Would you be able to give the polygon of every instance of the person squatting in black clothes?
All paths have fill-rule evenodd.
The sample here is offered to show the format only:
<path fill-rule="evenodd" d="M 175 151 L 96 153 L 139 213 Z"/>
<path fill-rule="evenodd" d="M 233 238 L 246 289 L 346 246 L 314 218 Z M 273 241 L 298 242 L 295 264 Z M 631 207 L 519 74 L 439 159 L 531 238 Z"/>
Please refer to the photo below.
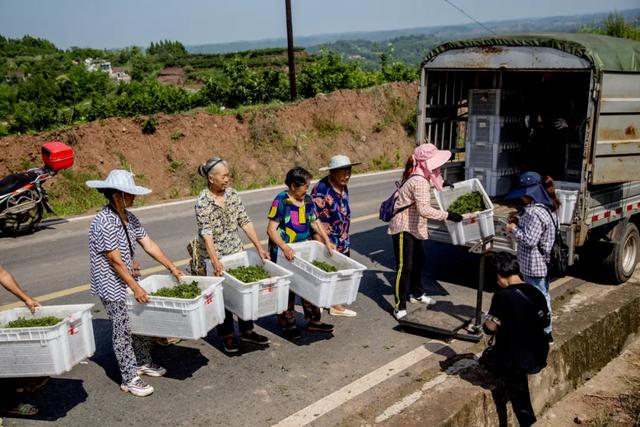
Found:
<path fill-rule="evenodd" d="M 544 330 L 550 323 L 550 315 L 544 295 L 536 288 L 525 284 L 519 274 L 519 265 L 515 256 L 507 253 L 498 253 L 493 256 L 492 262 L 497 274 L 497 282 L 501 289 L 494 294 L 488 316 L 483 326 L 485 333 L 495 336 L 495 374 L 499 379 L 498 389 L 494 393 L 500 426 L 508 426 L 506 406 L 507 401 L 511 401 L 512 407 L 520 426 L 529 426 L 537 421 L 531 402 L 528 384 L 528 375 L 536 373 L 545 367 L 549 346 Z"/>

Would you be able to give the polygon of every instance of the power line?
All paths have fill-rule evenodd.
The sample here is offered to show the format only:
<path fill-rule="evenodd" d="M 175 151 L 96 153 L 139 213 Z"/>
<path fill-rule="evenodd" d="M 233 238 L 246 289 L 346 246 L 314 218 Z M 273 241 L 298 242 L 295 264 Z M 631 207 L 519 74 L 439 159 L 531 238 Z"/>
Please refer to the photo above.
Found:
<path fill-rule="evenodd" d="M 495 32 L 470 15 L 461 8 L 456 5 L 449 0 L 442 0 L 444 1 L 454 8 L 479 25 L 487 31 L 495 35 L 497 35 Z"/>

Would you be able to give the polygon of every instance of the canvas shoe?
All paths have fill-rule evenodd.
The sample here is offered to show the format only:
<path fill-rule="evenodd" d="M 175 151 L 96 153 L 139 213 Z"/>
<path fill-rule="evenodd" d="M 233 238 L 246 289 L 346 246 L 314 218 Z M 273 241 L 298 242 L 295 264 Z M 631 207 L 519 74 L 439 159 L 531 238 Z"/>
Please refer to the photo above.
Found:
<path fill-rule="evenodd" d="M 130 383 L 125 384 L 121 384 L 121 390 L 132 394 L 138 397 L 142 397 L 150 395 L 154 392 L 154 388 L 150 385 L 145 382 L 137 375 Z"/>
<path fill-rule="evenodd" d="M 166 375 L 166 369 L 160 366 L 153 363 L 148 363 L 137 368 L 138 375 L 145 375 L 155 377 L 160 377 Z"/>
<path fill-rule="evenodd" d="M 411 296 L 410 299 L 410 303 L 418 303 L 425 304 L 428 306 L 435 305 L 436 301 L 425 294 L 420 295 L 422 296 L 416 297 Z"/>
<path fill-rule="evenodd" d="M 401 319 L 407 315 L 407 311 L 405 310 L 394 310 L 394 318 L 395 316 L 396 320 L 400 320 Z"/>

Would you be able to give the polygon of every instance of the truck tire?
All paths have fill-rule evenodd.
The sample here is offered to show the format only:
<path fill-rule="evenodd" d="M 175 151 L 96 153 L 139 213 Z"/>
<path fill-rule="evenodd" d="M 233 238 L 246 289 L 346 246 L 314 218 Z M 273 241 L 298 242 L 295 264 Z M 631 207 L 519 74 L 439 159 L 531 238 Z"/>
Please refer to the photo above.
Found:
<path fill-rule="evenodd" d="M 613 240 L 616 241 L 612 250 L 604 260 L 604 266 L 608 274 L 613 281 L 618 284 L 622 283 L 628 280 L 635 270 L 640 252 L 640 235 L 636 226 L 631 222 L 623 222 L 614 227 L 610 234 L 613 238 L 616 234 L 619 238 Z"/>

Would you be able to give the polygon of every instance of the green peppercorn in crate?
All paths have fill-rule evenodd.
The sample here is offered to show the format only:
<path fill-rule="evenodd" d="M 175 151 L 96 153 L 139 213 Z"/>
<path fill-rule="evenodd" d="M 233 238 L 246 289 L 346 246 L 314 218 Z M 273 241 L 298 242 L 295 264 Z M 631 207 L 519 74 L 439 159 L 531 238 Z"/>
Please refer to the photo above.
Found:
<path fill-rule="evenodd" d="M 289 279 L 291 272 L 270 261 L 262 261 L 255 250 L 249 250 L 219 258 L 224 267 L 224 300 L 226 308 L 243 320 L 256 320 L 263 317 L 284 312 L 287 308 L 289 288 Z M 246 284 L 227 272 L 232 269 L 250 266 L 262 266 L 271 277 Z M 206 260 L 207 270 L 211 269 L 210 261 Z"/>
<path fill-rule="evenodd" d="M 332 256 L 328 256 L 326 245 L 314 240 L 290 244 L 296 255 L 292 261 L 288 261 L 280 250 L 278 256 L 277 263 L 293 273 L 290 286 L 291 290 L 295 293 L 318 307 L 328 308 L 333 305 L 344 304 L 348 305 L 354 302 L 357 296 L 360 282 L 366 267 L 351 258 L 332 250 Z M 313 261 L 321 261 L 336 267 L 337 272 L 327 272 L 313 265 Z"/>
<path fill-rule="evenodd" d="M 60 375 L 70 370 L 81 361 L 93 355 L 95 351 L 95 344 L 91 310 L 94 304 L 79 304 L 77 305 L 43 306 L 33 314 L 26 308 L 17 308 L 0 312 L 0 378 L 8 377 L 12 378 Z M 6 328 L 8 323 L 20 318 L 29 319 L 46 317 L 51 316 L 62 319 L 57 324 L 45 327 Z"/>
<path fill-rule="evenodd" d="M 195 276 L 183 276 L 182 283 L 196 282 L 200 291 L 199 295 L 194 298 L 189 299 L 155 296 L 150 296 L 149 302 L 145 304 L 138 303 L 129 289 L 127 296 L 126 303 L 130 319 L 132 333 L 145 336 L 164 337 L 175 337 L 183 339 L 197 339 L 206 336 L 208 332 L 224 320 L 224 311 L 222 281 L 223 277 Z M 139 284 L 147 293 L 151 294 L 162 288 L 172 288 L 178 285 L 174 277 L 170 275 L 152 275 L 141 280 Z"/>
<path fill-rule="evenodd" d="M 446 221 L 446 225 L 453 244 L 456 245 L 464 245 L 468 243 L 488 238 L 495 235 L 494 218 L 494 208 L 492 203 L 484 188 L 479 180 L 474 178 L 453 184 L 453 188 L 446 188 L 441 192 L 435 191 L 435 196 L 440 209 L 445 210 L 460 197 L 471 192 L 477 192 L 481 193 L 485 209 L 481 211 L 470 214 L 465 214 L 462 222 L 457 223 L 450 221 Z"/>

